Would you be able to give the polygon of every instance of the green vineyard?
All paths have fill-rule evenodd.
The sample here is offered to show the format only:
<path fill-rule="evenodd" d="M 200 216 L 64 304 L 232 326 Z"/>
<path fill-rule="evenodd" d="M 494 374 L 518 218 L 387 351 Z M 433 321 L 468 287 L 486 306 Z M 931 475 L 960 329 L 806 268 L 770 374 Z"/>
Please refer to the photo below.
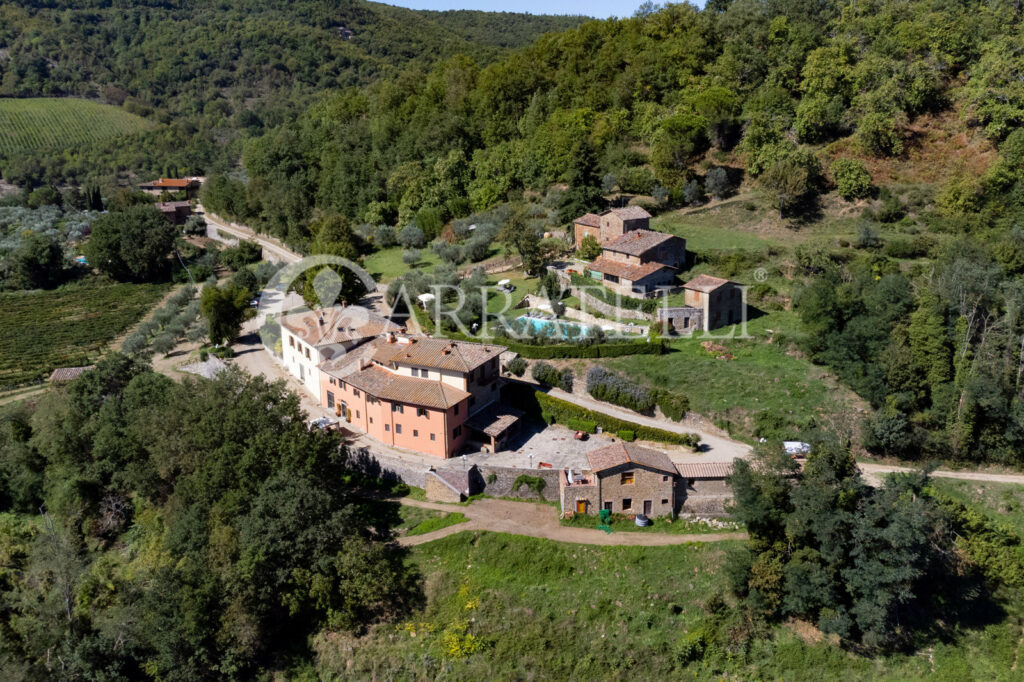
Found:
<path fill-rule="evenodd" d="M 0 98 L 0 157 L 27 150 L 42 149 L 56 149 L 135 132 L 153 127 L 149 121 L 117 107 L 86 100 L 65 98 L 38 98 L 12 99 Z"/>
<path fill-rule="evenodd" d="M 0 391 L 43 379 L 55 368 L 62 366 L 77 366 L 94 362 L 111 341 L 137 321 L 161 299 L 168 289 L 167 285 L 141 284 L 112 284 L 80 286 L 48 291 L 41 290 L 0 294 Z"/>

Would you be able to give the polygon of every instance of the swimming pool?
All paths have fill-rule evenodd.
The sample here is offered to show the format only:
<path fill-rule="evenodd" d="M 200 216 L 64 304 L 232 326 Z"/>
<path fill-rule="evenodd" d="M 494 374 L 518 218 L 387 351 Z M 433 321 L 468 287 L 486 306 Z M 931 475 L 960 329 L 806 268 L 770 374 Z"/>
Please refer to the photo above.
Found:
<path fill-rule="evenodd" d="M 557 320 L 550 320 L 521 316 L 515 319 L 520 331 L 539 337 L 546 337 L 564 339 L 587 337 L 590 333 L 590 328 L 579 324 Z"/>

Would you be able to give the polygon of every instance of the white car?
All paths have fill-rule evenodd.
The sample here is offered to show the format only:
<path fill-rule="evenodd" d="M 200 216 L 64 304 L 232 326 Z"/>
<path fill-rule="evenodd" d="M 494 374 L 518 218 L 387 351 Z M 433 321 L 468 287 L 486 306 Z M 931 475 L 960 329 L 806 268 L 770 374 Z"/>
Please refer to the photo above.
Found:
<path fill-rule="evenodd" d="M 327 431 L 336 428 L 338 424 L 338 420 L 327 417 L 321 417 L 310 421 L 309 424 L 310 429 L 318 428 L 323 431 Z"/>

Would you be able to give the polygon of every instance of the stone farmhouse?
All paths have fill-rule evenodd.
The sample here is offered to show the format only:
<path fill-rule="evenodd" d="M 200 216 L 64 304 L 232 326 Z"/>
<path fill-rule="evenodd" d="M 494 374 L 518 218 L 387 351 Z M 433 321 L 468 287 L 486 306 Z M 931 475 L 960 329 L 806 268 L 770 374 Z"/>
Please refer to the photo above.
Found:
<path fill-rule="evenodd" d="M 663 307 L 658 309 L 658 321 L 680 334 L 688 334 L 698 330 L 709 331 L 724 326 L 728 326 L 742 321 L 745 303 L 742 285 L 722 278 L 701 274 L 683 285 L 685 306 L 675 307 Z"/>
<path fill-rule="evenodd" d="M 677 511 L 677 501 L 681 501 L 677 494 L 681 481 L 678 471 L 667 455 L 658 451 L 628 443 L 618 442 L 586 453 L 591 470 L 577 473 L 569 469 L 563 470 L 559 480 L 562 515 L 584 514 L 595 515 L 602 509 L 621 514 L 632 515 L 643 514 L 649 517 L 669 515 Z"/>
<path fill-rule="evenodd" d="M 649 223 L 651 216 L 647 211 L 637 206 L 626 206 L 628 207 L 610 209 L 598 214 L 588 213 L 574 220 L 575 245 L 578 249 L 586 236 L 593 236 L 599 244 L 603 245 L 633 230 L 649 229 Z"/>

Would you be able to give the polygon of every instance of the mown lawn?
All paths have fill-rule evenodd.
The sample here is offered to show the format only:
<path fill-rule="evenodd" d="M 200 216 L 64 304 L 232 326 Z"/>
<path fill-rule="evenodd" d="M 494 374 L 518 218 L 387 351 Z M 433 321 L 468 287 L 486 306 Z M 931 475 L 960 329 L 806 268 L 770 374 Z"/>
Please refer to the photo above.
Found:
<path fill-rule="evenodd" d="M 377 251 L 364 257 L 363 266 L 378 282 L 388 282 L 408 272 L 411 268 L 402 261 L 402 255 L 406 250 L 401 247 L 396 246 Z M 441 262 L 439 257 L 428 247 L 419 250 L 422 257 L 416 268 L 429 270 Z"/>
<path fill-rule="evenodd" d="M 162 298 L 170 286 L 162 284 L 110 284 L 88 281 L 49 291 L 40 290 L 0 294 L 0 388 L 10 388 L 44 378 L 56 367 L 85 365 L 95 361 L 112 340 L 137 321 Z"/>
<path fill-rule="evenodd" d="M 317 673 L 321 679 L 570 680 L 694 680 L 717 679 L 768 680 L 1020 680 L 1011 669 L 1021 630 L 1013 614 L 996 625 L 963 630 L 949 640 L 930 644 L 921 652 L 872 658 L 855 655 L 824 639 L 812 628 L 776 627 L 731 655 L 717 649 L 687 661 L 682 644 L 686 634 L 708 620 L 704 605 L 727 585 L 722 569 L 728 551 L 739 549 L 739 541 L 666 547 L 591 547 L 495 533 L 465 532 L 413 548 L 411 559 L 422 571 L 427 597 L 426 607 L 394 625 L 380 626 L 362 638 L 340 633 L 323 634 L 316 639 Z"/>

